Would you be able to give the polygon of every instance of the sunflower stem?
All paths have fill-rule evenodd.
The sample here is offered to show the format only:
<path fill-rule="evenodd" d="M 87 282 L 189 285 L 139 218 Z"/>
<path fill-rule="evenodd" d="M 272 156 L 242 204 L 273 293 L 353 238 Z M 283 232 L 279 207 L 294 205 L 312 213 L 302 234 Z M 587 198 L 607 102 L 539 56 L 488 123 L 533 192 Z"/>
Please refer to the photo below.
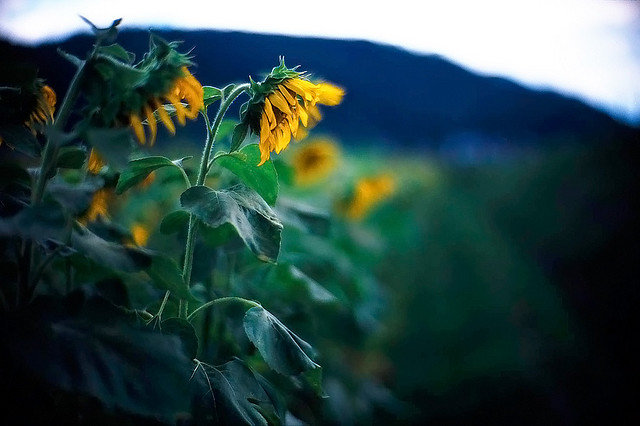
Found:
<path fill-rule="evenodd" d="M 219 127 L 225 114 L 230 106 L 236 98 L 250 87 L 250 83 L 239 85 L 230 93 L 228 97 L 224 98 L 221 103 L 213 124 L 210 123 L 206 108 L 204 109 L 203 114 L 207 131 L 207 136 L 196 181 L 196 185 L 203 185 L 209 170 L 209 159 Z M 196 233 L 197 229 L 197 219 L 192 215 L 190 215 L 185 251 L 183 270 L 183 281 L 190 287 Z M 188 306 L 186 300 L 181 305 L 181 314 L 183 318 L 187 317 Z"/>
<path fill-rule="evenodd" d="M 260 307 L 261 305 L 254 301 L 238 297 L 233 296 L 229 297 L 224 297 L 213 300 L 205 303 L 197 308 L 192 312 L 188 315 L 187 320 L 189 320 L 195 316 L 199 312 L 209 307 L 217 304 L 232 303 L 236 303 L 241 304 L 245 306 L 256 307 Z"/>

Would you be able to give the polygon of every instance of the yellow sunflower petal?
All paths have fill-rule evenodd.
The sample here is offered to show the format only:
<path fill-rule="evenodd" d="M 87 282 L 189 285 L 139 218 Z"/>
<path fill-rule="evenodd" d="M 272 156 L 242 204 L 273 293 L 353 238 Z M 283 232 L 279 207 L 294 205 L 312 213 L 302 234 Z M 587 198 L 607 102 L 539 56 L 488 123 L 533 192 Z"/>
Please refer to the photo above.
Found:
<path fill-rule="evenodd" d="M 262 145 L 266 144 L 266 142 L 270 134 L 269 122 L 268 121 L 267 114 L 263 111 L 260 121 L 260 145 Z"/>
<path fill-rule="evenodd" d="M 318 97 L 318 102 L 327 105 L 334 106 L 339 104 L 342 100 L 344 96 L 344 89 L 341 88 L 330 83 L 322 82 L 317 85 L 318 89 L 317 95 Z"/>
<path fill-rule="evenodd" d="M 133 113 L 129 116 L 131 125 L 140 144 L 144 145 L 146 141 L 145 136 L 144 129 L 139 116 L 137 114 Z"/>
<path fill-rule="evenodd" d="M 156 109 L 161 120 L 169 132 L 173 135 L 175 134 L 175 126 L 168 114 L 162 105 L 156 100 L 154 100 L 154 106 Z"/>
<path fill-rule="evenodd" d="M 297 109 L 296 109 L 300 119 L 304 127 L 308 127 L 308 114 L 306 110 L 302 105 L 298 105 Z"/>
<path fill-rule="evenodd" d="M 296 95 L 294 94 L 292 95 L 290 91 L 284 86 L 279 84 L 278 88 L 279 92 L 283 95 L 286 100 L 291 106 L 295 106 L 297 103 Z"/>
<path fill-rule="evenodd" d="M 157 124 L 156 119 L 149 105 L 145 105 L 143 109 L 146 119 L 148 125 L 150 130 L 150 145 L 153 146 L 155 142 L 157 133 Z"/>
<path fill-rule="evenodd" d="M 104 161 L 97 151 L 93 147 L 90 152 L 87 169 L 89 173 L 94 174 L 98 174 L 104 165 Z"/>
<path fill-rule="evenodd" d="M 268 98 L 265 98 L 264 107 L 264 111 L 267 115 L 267 116 L 269 123 L 269 128 L 274 130 L 275 126 L 276 128 L 277 122 L 271 103 Z"/>
<path fill-rule="evenodd" d="M 278 91 L 269 94 L 268 98 L 272 105 L 279 109 L 281 111 L 286 114 L 292 114 L 287 101 L 282 94 Z"/>
<path fill-rule="evenodd" d="M 181 103 L 179 98 L 173 93 L 165 94 L 165 98 L 175 107 L 176 117 L 180 125 L 184 126 L 186 123 L 186 118 L 184 106 Z"/>
<path fill-rule="evenodd" d="M 284 81 L 283 83 L 286 87 L 299 95 L 304 99 L 308 101 L 312 101 L 316 96 L 316 85 L 306 80 L 298 78 L 293 78 Z"/>

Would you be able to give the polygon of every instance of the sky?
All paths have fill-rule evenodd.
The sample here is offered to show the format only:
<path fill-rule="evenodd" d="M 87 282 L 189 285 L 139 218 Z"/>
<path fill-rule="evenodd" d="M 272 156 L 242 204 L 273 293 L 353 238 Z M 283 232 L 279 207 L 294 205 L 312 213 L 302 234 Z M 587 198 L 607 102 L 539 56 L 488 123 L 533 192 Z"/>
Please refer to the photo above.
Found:
<path fill-rule="evenodd" d="M 28 43 L 56 40 L 87 29 L 78 15 L 84 16 L 100 26 L 106 26 L 115 18 L 124 17 L 122 27 L 236 30 L 287 35 L 361 39 L 393 45 L 418 53 L 439 54 L 475 72 L 506 77 L 533 88 L 553 90 L 585 101 L 626 122 L 640 125 L 640 0 L 554 0 L 520 1 L 510 0 L 458 1 L 396 0 L 384 2 L 337 0 L 309 1 L 268 1 L 172 0 L 0 0 L 0 37 Z"/>

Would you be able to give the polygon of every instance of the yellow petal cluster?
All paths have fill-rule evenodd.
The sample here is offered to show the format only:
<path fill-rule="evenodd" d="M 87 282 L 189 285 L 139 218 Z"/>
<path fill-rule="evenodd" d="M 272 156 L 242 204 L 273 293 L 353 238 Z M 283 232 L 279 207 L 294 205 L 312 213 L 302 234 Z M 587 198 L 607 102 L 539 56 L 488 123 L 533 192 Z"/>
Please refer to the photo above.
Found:
<path fill-rule="evenodd" d="M 296 184 L 301 186 L 310 185 L 319 181 L 328 176 L 335 168 L 338 162 L 340 152 L 338 146 L 332 141 L 328 139 L 317 139 L 313 141 L 306 142 L 293 154 L 292 163 Z"/>
<path fill-rule="evenodd" d="M 24 122 L 24 125 L 35 135 L 37 131 L 37 126 L 53 122 L 56 102 L 57 98 L 56 94 L 52 88 L 44 84 L 40 90 L 40 93 L 37 95 L 35 107 L 30 111 L 28 116 Z M 3 140 L 0 135 L 0 145 L 2 144 Z"/>
<path fill-rule="evenodd" d="M 395 178 L 389 174 L 380 174 L 382 175 L 362 178 L 356 183 L 352 197 L 347 202 L 343 209 L 344 215 L 351 219 L 360 220 L 376 205 L 394 193 L 396 186 Z"/>
<path fill-rule="evenodd" d="M 335 105 L 341 102 L 344 95 L 344 90 L 329 83 L 322 82 L 318 84 L 296 77 L 286 79 L 276 86 L 274 91 L 265 97 L 263 108 L 260 118 L 260 141 L 259 145 L 261 154 L 260 166 L 268 160 L 271 152 L 279 153 L 289 145 L 291 138 L 300 139 L 306 134 L 303 127 L 311 127 L 320 120 L 322 116 L 316 104 Z"/>
<path fill-rule="evenodd" d="M 79 221 L 84 224 L 94 221 L 100 217 L 106 218 L 110 217 L 108 212 L 113 196 L 113 189 L 102 188 L 95 192 L 93 196 L 88 209 L 84 216 Z"/>
<path fill-rule="evenodd" d="M 175 134 L 175 126 L 169 115 L 162 105 L 165 101 L 174 107 L 176 119 L 180 125 L 184 126 L 186 122 L 186 117 L 192 120 L 197 117 L 198 113 L 203 107 L 203 90 L 202 86 L 199 82 L 189 71 L 186 66 L 181 68 L 183 75 L 175 80 L 170 90 L 160 96 L 152 98 L 138 111 L 129 114 L 129 122 L 140 144 L 146 144 L 146 137 L 142 121 L 146 119 L 146 123 L 149 127 L 150 136 L 149 141 L 150 145 L 154 144 L 157 132 L 157 120 L 153 113 L 156 110 L 160 120 L 171 134 Z M 186 106 L 182 103 L 182 99 L 186 101 Z"/>
<path fill-rule="evenodd" d="M 141 247 L 146 245 L 149 238 L 150 234 L 149 230 L 143 225 L 138 223 L 134 223 L 131 227 L 130 230 L 133 241 L 136 245 Z"/>

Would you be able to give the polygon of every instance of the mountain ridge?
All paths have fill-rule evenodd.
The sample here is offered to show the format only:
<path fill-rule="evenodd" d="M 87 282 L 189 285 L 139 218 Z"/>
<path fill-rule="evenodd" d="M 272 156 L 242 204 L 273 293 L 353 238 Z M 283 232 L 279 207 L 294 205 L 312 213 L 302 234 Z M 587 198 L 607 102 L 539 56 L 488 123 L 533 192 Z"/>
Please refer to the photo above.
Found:
<path fill-rule="evenodd" d="M 351 144 L 434 149 L 457 143 L 488 143 L 526 146 L 570 141 L 599 142 L 638 135 L 638 130 L 579 100 L 547 90 L 537 91 L 502 77 L 479 75 L 438 55 L 419 55 L 394 46 L 377 44 L 362 40 L 343 40 L 258 34 L 230 31 L 198 30 L 191 31 L 160 30 L 152 32 L 168 40 L 182 40 L 181 51 L 192 51 L 196 65 L 192 70 L 202 83 L 221 87 L 231 82 L 259 78 L 277 64 L 278 56 L 284 56 L 288 66 L 298 65 L 317 76 L 345 87 L 347 93 L 342 106 L 321 108 L 325 117 L 315 133 L 330 133 Z M 82 57 L 93 42 L 90 35 L 76 35 L 58 43 L 49 43 L 34 47 L 15 45 L 0 40 L 0 54 L 35 64 L 44 78 L 59 92 L 69 83 L 74 67 L 58 55 L 54 46 Z M 120 33 L 117 41 L 140 58 L 148 44 L 148 30 L 125 30 Z"/>

